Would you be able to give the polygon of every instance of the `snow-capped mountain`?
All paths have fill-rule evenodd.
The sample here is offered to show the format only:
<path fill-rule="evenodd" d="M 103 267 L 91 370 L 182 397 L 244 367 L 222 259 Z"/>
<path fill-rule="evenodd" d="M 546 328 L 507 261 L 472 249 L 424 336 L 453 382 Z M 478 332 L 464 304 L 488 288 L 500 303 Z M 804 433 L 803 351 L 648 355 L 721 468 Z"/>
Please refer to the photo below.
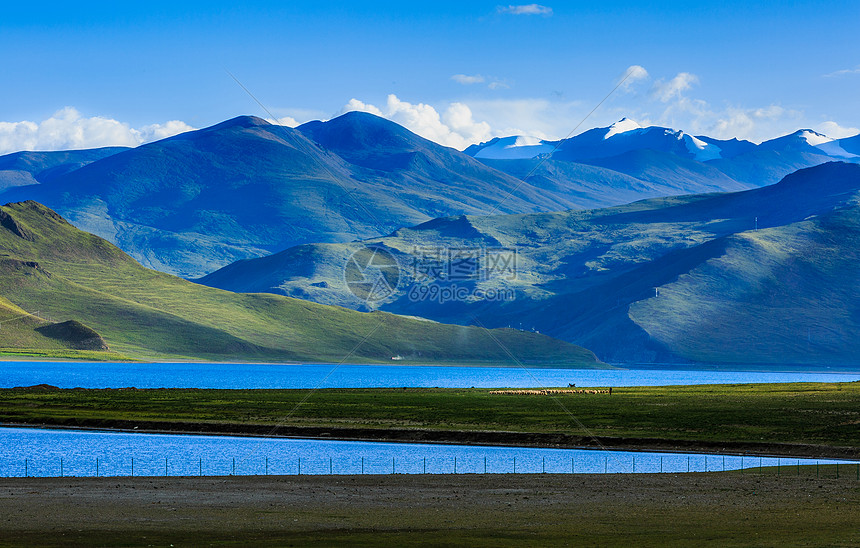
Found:
<path fill-rule="evenodd" d="M 713 167 L 743 186 L 756 187 L 772 184 L 794 170 L 835 160 L 848 161 L 860 161 L 860 136 L 839 140 L 835 140 L 807 128 L 760 144 L 738 139 L 722 140 L 704 136 L 695 136 L 679 130 L 656 126 L 643 127 L 635 121 L 625 118 L 608 127 L 596 128 L 562 141 L 535 140 L 516 136 L 501 138 L 467 148 L 464 152 L 484 162 L 499 160 L 533 160 L 538 158 L 599 166 L 641 178 L 640 157 L 644 154 L 650 158 L 657 156 L 663 168 L 655 172 L 653 164 L 651 181 L 657 181 L 664 177 L 671 177 L 679 171 L 672 166 L 672 162 L 684 163 L 683 170 L 698 172 L 708 178 L 713 178 Z M 494 168 L 505 170 L 505 166 L 493 163 Z M 691 161 L 701 164 L 698 168 L 685 161 Z"/>
<path fill-rule="evenodd" d="M 550 141 L 521 136 L 499 138 L 467 148 L 464 152 L 478 159 L 496 160 L 529 159 L 550 153 L 554 159 L 573 161 L 577 161 L 614 156 L 635 150 L 648 149 L 671 153 L 680 156 L 701 161 L 706 161 L 722 157 L 721 149 L 716 140 L 705 140 L 680 131 L 655 126 L 643 127 L 631 119 L 624 118 L 608 127 L 590 130 L 564 141 Z"/>
<path fill-rule="evenodd" d="M 809 129 L 801 129 L 791 134 L 771 140 L 763 142 L 759 147 L 763 149 L 774 150 L 790 150 L 822 154 L 841 159 L 852 158 L 857 158 L 858 155 L 847 151 L 841 145 L 840 140 L 836 140 Z"/>
<path fill-rule="evenodd" d="M 490 141 L 469 147 L 463 152 L 478 159 L 532 159 L 551 152 L 553 159 L 578 161 L 615 156 L 634 150 L 647 149 L 669 153 L 704 162 L 712 160 L 731 158 L 756 149 L 769 150 L 793 150 L 825 155 L 840 159 L 860 157 L 842 146 L 842 141 L 856 140 L 858 136 L 846 139 L 836 140 L 810 129 L 802 129 L 788 135 L 770 140 L 757 145 L 749 141 L 735 139 L 721 140 L 705 136 L 694 136 L 679 130 L 656 126 L 643 127 L 631 119 L 624 118 L 607 127 L 593 129 L 563 141 L 551 141 L 521 136 L 495 138 Z"/>

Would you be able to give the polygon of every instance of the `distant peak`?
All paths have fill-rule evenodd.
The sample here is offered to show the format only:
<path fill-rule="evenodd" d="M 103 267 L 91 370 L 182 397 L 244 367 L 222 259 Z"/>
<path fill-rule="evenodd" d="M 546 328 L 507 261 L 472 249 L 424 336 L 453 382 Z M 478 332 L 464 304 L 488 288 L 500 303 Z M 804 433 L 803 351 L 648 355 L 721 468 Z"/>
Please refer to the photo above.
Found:
<path fill-rule="evenodd" d="M 625 117 L 611 125 L 604 137 L 604 139 L 608 139 L 614 135 L 642 128 L 637 122 Z"/>
<path fill-rule="evenodd" d="M 811 129 L 801 129 L 793 134 L 803 139 L 812 146 L 816 146 L 822 144 L 832 141 L 832 139 Z"/>
<path fill-rule="evenodd" d="M 248 115 L 241 115 L 212 126 L 207 129 L 214 130 L 219 130 L 237 127 L 244 128 L 270 126 L 271 124 L 267 121 L 256 116 Z"/>

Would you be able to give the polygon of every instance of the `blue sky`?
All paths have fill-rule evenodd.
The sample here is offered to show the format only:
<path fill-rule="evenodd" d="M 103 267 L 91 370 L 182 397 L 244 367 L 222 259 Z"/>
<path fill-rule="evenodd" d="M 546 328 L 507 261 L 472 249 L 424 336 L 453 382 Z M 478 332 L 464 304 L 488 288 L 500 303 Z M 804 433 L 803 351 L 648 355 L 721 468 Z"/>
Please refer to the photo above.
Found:
<path fill-rule="evenodd" d="M 217 1 L 203 2 L 155 1 L 137 5 L 92 2 L 26 3 L 4 7 L 0 28 L 4 80 L 0 88 L 0 152 L 140 143 L 193 127 L 204 127 L 240 114 L 268 115 L 226 74 L 231 71 L 271 112 L 288 123 L 330 118 L 348 109 L 364 109 L 384 115 L 429 138 L 457 148 L 498 135 L 519 133 L 555 138 L 566 136 L 633 66 L 632 75 L 577 131 L 609 124 L 622 117 L 718 137 L 739 137 L 759 141 L 809 126 L 837 138 L 857 133 L 860 126 L 860 2 L 579 2 L 524 4 L 473 2 L 394 3 L 256 2 L 253 6 Z"/>

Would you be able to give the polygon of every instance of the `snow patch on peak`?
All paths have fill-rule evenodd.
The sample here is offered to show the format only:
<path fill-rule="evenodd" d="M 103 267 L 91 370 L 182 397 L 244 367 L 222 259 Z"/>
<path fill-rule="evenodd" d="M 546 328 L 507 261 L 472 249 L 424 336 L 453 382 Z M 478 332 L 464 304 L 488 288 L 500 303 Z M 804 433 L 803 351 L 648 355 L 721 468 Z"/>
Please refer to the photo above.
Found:
<path fill-rule="evenodd" d="M 625 117 L 617 122 L 616 122 L 609 127 L 607 132 L 604 137 L 604 140 L 608 139 L 614 135 L 642 128 L 638 123 Z"/>
<path fill-rule="evenodd" d="M 531 146 L 542 145 L 543 141 L 539 138 L 531 136 L 518 136 L 514 144 L 509 146 L 521 147 L 519 146 Z"/>
<path fill-rule="evenodd" d="M 499 159 L 530 159 L 542 154 L 552 152 L 554 147 L 535 137 L 523 136 L 511 136 L 498 139 L 493 143 L 483 147 L 473 156 L 478 159 L 488 159 L 492 160 Z"/>
<path fill-rule="evenodd" d="M 812 146 L 816 146 L 833 141 L 833 139 L 812 130 L 801 130 L 796 133 L 799 137 L 805 140 L 808 144 Z"/>
<path fill-rule="evenodd" d="M 683 140 L 687 149 L 694 157 L 697 161 L 706 161 L 722 158 L 721 150 L 719 147 L 713 144 L 707 143 L 693 136 L 680 132 L 679 133 L 679 139 Z"/>

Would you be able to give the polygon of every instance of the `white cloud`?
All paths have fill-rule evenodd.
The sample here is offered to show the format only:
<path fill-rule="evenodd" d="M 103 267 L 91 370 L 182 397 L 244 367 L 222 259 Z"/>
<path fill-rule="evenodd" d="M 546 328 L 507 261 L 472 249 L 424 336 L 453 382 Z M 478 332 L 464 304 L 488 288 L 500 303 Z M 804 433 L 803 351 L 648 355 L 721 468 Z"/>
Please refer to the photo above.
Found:
<path fill-rule="evenodd" d="M 359 100 L 354 98 L 352 98 L 342 110 L 343 113 L 353 111 L 367 112 L 381 117 L 385 117 L 381 110 L 375 106 L 368 104 L 366 104 Z"/>
<path fill-rule="evenodd" d="M 852 69 L 848 69 L 838 70 L 824 75 L 822 76 L 827 78 L 844 76 L 856 74 L 860 74 L 860 65 L 858 65 Z"/>
<path fill-rule="evenodd" d="M 704 125 L 711 125 L 707 129 L 712 137 L 724 139 L 735 138 L 757 140 L 765 140 L 772 137 L 771 135 L 760 135 L 762 126 L 772 126 L 776 124 L 787 115 L 786 110 L 778 105 L 772 105 L 762 108 L 753 108 L 729 107 L 720 113 L 714 113 L 704 112 L 701 118 L 711 117 L 715 120 Z M 792 117 L 795 113 L 789 113 Z"/>
<path fill-rule="evenodd" d="M 698 76 L 687 72 L 681 72 L 667 82 L 662 79 L 655 82 L 652 91 L 652 95 L 657 99 L 664 103 L 682 97 L 682 93 L 692 88 L 693 85 L 698 83 Z"/>
<path fill-rule="evenodd" d="M 526 5 L 516 5 L 500 6 L 496 9 L 498 13 L 521 15 L 536 15 L 551 16 L 553 13 L 553 8 L 537 4 L 528 4 Z"/>
<path fill-rule="evenodd" d="M 471 85 L 485 82 L 486 78 L 480 74 L 474 75 L 456 74 L 451 76 L 451 80 L 464 85 Z"/>
<path fill-rule="evenodd" d="M 493 77 L 489 77 L 479 74 L 474 75 L 456 74 L 451 76 L 451 80 L 463 85 L 471 85 L 487 83 L 487 88 L 492 90 L 505 89 L 510 88 L 510 85 Z"/>
<path fill-rule="evenodd" d="M 705 135 L 722 139 L 739 138 L 759 142 L 792 133 L 798 129 L 811 127 L 835 139 L 859 133 L 857 128 L 841 126 L 835 122 L 810 121 L 802 111 L 784 107 L 776 103 L 765 105 L 713 105 L 693 93 L 700 78 L 689 72 L 678 72 L 672 77 L 664 76 L 655 80 L 646 95 L 618 93 L 576 129 L 577 133 L 596 127 L 605 127 L 625 117 L 637 120 L 643 126 L 656 125 L 684 131 L 693 135 Z M 474 99 L 433 105 L 409 103 L 389 94 L 386 105 L 379 107 L 353 99 L 343 110 L 363 110 L 390 119 L 427 138 L 458 149 L 496 137 L 523 136 L 523 142 L 533 142 L 537 139 L 555 140 L 565 136 L 582 121 L 595 105 L 594 99 L 587 101 L 568 101 L 560 95 L 545 98 L 491 99 Z M 631 65 L 625 72 L 628 82 L 646 82 L 653 77 L 642 65 Z"/>
<path fill-rule="evenodd" d="M 620 89 L 627 91 L 637 82 L 648 79 L 649 75 L 646 69 L 639 65 L 631 65 L 622 76 L 619 83 Z"/>
<path fill-rule="evenodd" d="M 553 101 L 542 98 L 471 100 L 468 105 L 476 118 L 487 121 L 492 128 L 491 133 L 492 137 L 500 136 L 525 135 L 542 139 L 556 139 L 567 134 L 583 114 L 580 102 Z"/>
<path fill-rule="evenodd" d="M 194 129 L 183 122 L 175 120 L 159 124 L 152 124 L 136 129 L 123 122 L 103 117 L 84 117 L 75 108 L 65 107 L 39 123 L 30 121 L 12 122 L 0 122 L 0 154 L 26 150 L 59 150 L 92 148 L 108 146 L 136 146 L 143 143 L 164 138 Z"/>
<path fill-rule="evenodd" d="M 279 118 L 275 119 L 271 118 L 266 118 L 266 121 L 273 124 L 287 127 L 292 128 L 296 127 L 301 124 L 296 119 L 291 116 L 286 116 Z"/>
<path fill-rule="evenodd" d="M 142 143 L 154 141 L 170 137 L 185 132 L 194 130 L 194 128 L 184 122 L 177 120 L 173 120 L 160 124 L 153 124 L 141 127 L 139 130 L 130 130 L 134 133 L 135 131 Z"/>
<path fill-rule="evenodd" d="M 471 144 L 490 139 L 492 135 L 490 124 L 476 121 L 469 107 L 463 103 L 455 102 L 450 104 L 441 116 L 433 106 L 423 103 L 413 104 L 399 99 L 396 95 L 390 94 L 387 98 L 385 110 L 352 98 L 344 108 L 344 112 L 357 110 L 372 113 L 395 122 L 423 137 L 443 145 L 459 149 L 465 148 Z"/>
<path fill-rule="evenodd" d="M 848 137 L 852 137 L 860 134 L 860 129 L 853 127 L 844 127 L 833 121 L 826 121 L 816 126 L 814 129 L 818 132 L 835 139 L 840 139 Z"/>

